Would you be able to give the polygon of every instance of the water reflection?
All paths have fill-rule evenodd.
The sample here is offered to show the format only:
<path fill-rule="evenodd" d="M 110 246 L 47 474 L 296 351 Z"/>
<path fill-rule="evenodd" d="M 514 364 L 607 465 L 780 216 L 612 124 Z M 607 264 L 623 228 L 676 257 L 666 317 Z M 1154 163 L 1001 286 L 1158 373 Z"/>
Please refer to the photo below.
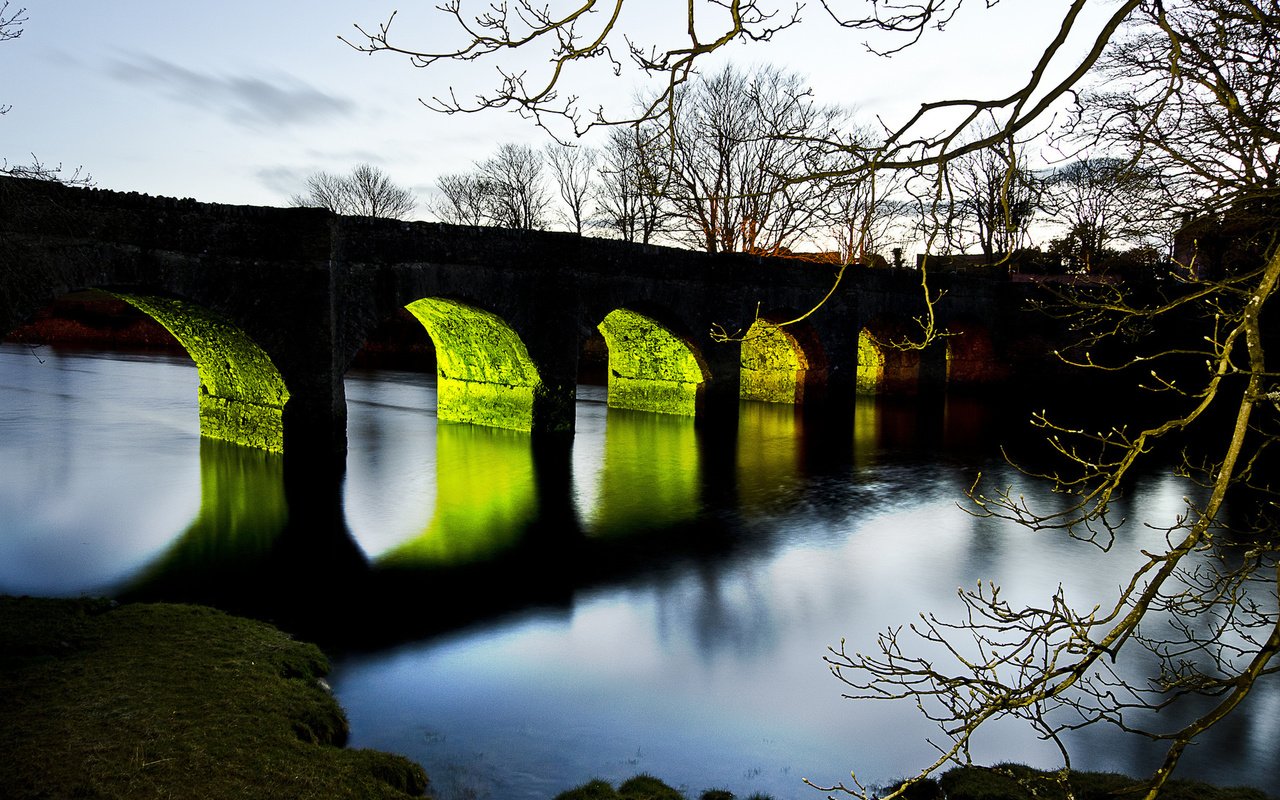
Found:
<path fill-rule="evenodd" d="M 527 433 L 462 424 L 440 423 L 436 426 L 435 460 L 436 472 L 435 510 L 429 525 L 417 536 L 396 546 L 376 559 L 378 565 L 397 567 L 436 567 L 463 564 L 492 557 L 517 543 L 538 512 L 531 438 Z"/>
<path fill-rule="evenodd" d="M 772 509 L 777 503 L 793 499 L 801 480 L 802 461 L 801 436 L 801 407 L 774 403 L 745 402 L 740 404 L 740 412 L 736 461 L 738 494 L 744 513 L 753 514 Z"/>
<path fill-rule="evenodd" d="M 607 412 L 602 463 L 597 476 L 584 476 L 587 483 L 595 482 L 598 488 L 593 492 L 585 492 L 595 501 L 581 513 L 589 535 L 606 537 L 621 536 L 670 526 L 693 519 L 702 508 L 699 445 L 693 418 L 610 408 Z"/>
<path fill-rule="evenodd" d="M 266 560 L 275 548 L 289 518 L 284 481 L 284 459 L 281 455 L 202 437 L 199 450 L 201 503 L 197 517 L 158 558 L 149 564 L 120 591 L 125 594 L 169 596 L 164 587 L 182 587 L 183 595 L 190 596 L 193 583 L 206 583 L 212 575 L 238 579 Z"/>
<path fill-rule="evenodd" d="M 429 523 L 436 496 L 436 430 L 434 381 L 431 376 L 420 373 L 353 371 L 346 380 L 349 449 L 343 491 L 343 510 L 354 537 L 367 556 L 374 559 L 419 533 Z"/>
<path fill-rule="evenodd" d="M 160 357 L 98 357 L 16 345 L 0 345 L 0 534 L 0 592 L 57 596 L 110 592 L 159 555 L 196 514 L 200 501 L 200 472 L 195 365 L 188 360 Z"/>
<path fill-rule="evenodd" d="M 52 594 L 130 590 L 167 599 L 200 597 L 271 618 L 336 644 L 333 684 L 354 725 L 352 745 L 388 748 L 424 762 L 439 797 L 545 798 L 596 775 L 614 780 L 645 770 L 697 791 L 712 785 L 787 798 L 807 795 L 799 778 L 835 782 L 857 767 L 868 780 L 888 780 L 932 755 L 925 739 L 936 732 L 909 707 L 844 702 L 820 658 L 844 637 L 856 647 L 927 609 L 956 618 L 955 588 L 996 578 L 1011 601 L 1043 602 L 1061 580 L 1069 598 L 1084 604 L 1110 595 L 1161 531 L 1128 525 L 1111 553 L 1057 534 L 1035 535 L 965 513 L 957 504 L 979 468 L 999 487 L 1019 479 L 992 457 L 992 428 L 1014 418 L 978 403 L 897 404 L 865 400 L 834 426 L 785 406 L 746 403 L 732 438 L 680 418 L 605 409 L 602 393 L 582 389 L 576 438 L 542 443 L 524 434 L 436 424 L 431 378 L 389 373 L 349 378 L 351 452 L 341 493 L 325 476 L 290 473 L 277 457 L 198 439 L 192 365 L 43 354 L 43 364 L 21 347 L 0 350 L 0 590 Z M 1280 778 L 1274 742 L 1280 691 L 1261 685 L 1223 731 L 1188 757 L 1188 773 L 1216 780 L 1272 785 Z M 1081 737 L 1078 766 L 1136 772 L 1152 764 L 1152 751 L 1142 743 L 1101 730 Z M 1189 488 L 1169 475 L 1136 480 L 1120 509 L 1135 521 L 1171 519 Z M 978 742 L 975 758 L 1051 762 L 1053 754 L 1015 725 Z"/>

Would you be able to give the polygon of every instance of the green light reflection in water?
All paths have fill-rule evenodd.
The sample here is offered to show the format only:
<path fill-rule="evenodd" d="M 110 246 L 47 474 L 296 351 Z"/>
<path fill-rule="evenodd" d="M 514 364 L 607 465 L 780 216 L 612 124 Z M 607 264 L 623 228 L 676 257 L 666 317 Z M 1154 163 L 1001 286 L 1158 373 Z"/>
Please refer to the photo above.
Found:
<path fill-rule="evenodd" d="M 452 566 L 479 561 L 496 555 L 517 543 L 538 512 L 531 438 L 527 433 L 488 427 L 442 423 L 436 425 L 436 507 L 430 523 L 422 533 L 390 550 L 377 559 L 378 565 L 396 567 L 427 567 Z"/>
<path fill-rule="evenodd" d="M 700 511 L 700 453 L 693 418 L 609 408 L 606 416 L 604 451 L 599 470 L 598 487 L 592 507 L 580 509 L 588 535 L 604 537 L 617 536 L 689 521 Z"/>
<path fill-rule="evenodd" d="M 740 503 L 745 511 L 761 512 L 799 488 L 801 482 L 799 409 L 794 406 L 745 401 L 740 403 L 737 454 L 737 477 Z"/>
<path fill-rule="evenodd" d="M 242 565 L 258 564 L 268 555 L 288 521 L 288 509 L 285 497 L 282 455 L 209 438 L 201 438 L 200 446 L 201 505 L 196 518 L 160 557 L 140 573 L 132 583 L 137 588 L 184 581 L 188 575 L 204 576 Z"/>
<path fill-rule="evenodd" d="M 436 346 L 438 380 L 437 387 L 437 418 L 443 421 L 462 422 L 522 431 L 530 431 L 533 423 L 533 397 L 543 388 L 540 375 L 519 335 L 504 321 L 494 314 L 456 301 L 439 298 L 423 298 L 405 306 L 426 329 Z"/>
<path fill-rule="evenodd" d="M 875 456 L 881 443 L 882 407 L 874 396 L 859 395 L 855 400 L 853 434 L 853 465 L 858 468 L 865 468 L 875 463 Z"/>

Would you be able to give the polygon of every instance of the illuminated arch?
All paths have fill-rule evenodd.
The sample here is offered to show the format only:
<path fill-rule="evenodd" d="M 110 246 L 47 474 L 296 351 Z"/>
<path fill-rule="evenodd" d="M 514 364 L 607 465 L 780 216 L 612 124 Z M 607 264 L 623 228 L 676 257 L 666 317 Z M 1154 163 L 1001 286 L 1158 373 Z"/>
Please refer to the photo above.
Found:
<path fill-rule="evenodd" d="M 883 346 L 874 338 L 868 329 L 862 328 L 858 338 L 858 360 L 856 378 L 856 389 L 859 394 L 875 394 L 883 391 L 884 383 L 886 357 Z"/>
<path fill-rule="evenodd" d="M 491 313 L 457 301 L 438 298 L 425 298 L 409 303 L 406 307 L 426 329 L 436 346 L 437 370 L 437 418 L 442 421 L 463 422 L 524 431 L 532 430 L 534 397 L 544 389 L 539 373 L 519 335 L 502 319 Z"/>
<path fill-rule="evenodd" d="M 764 402 L 796 404 L 803 401 L 807 375 L 810 368 L 809 359 L 796 337 L 783 327 L 760 318 L 751 326 L 743 340 L 741 350 L 741 365 L 740 398 Z"/>
<path fill-rule="evenodd" d="M 289 393 L 280 372 L 265 351 L 241 330 L 208 309 L 179 299 L 112 292 L 118 297 L 154 319 L 174 336 L 196 363 L 199 379 L 198 403 L 201 435 L 273 452 L 283 452 L 283 409 L 289 398 Z"/>
<path fill-rule="evenodd" d="M 899 347 L 892 343 L 908 340 L 908 327 L 890 321 L 867 326 L 860 330 L 858 344 L 858 362 L 856 389 L 859 394 L 915 394 L 919 389 L 921 366 L 921 355 L 919 350 L 906 347 Z"/>
<path fill-rule="evenodd" d="M 598 326 L 608 348 L 608 386 L 607 403 L 611 407 L 690 416 L 696 416 L 699 394 L 706 381 L 706 373 L 689 344 L 651 318 L 626 309 L 618 309 L 609 313 Z"/>

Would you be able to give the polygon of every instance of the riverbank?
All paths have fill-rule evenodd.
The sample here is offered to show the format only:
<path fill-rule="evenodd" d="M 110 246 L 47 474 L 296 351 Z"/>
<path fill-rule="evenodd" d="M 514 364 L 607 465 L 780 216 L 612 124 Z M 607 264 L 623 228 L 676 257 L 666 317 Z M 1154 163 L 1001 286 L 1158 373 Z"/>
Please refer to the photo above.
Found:
<path fill-rule="evenodd" d="M 295 641 L 273 627 L 201 607 L 163 604 L 115 605 L 107 601 L 0 597 L 0 786 L 5 798 L 204 798 L 376 798 L 390 800 L 424 795 L 428 781 L 421 767 L 402 757 L 373 751 L 345 749 L 346 717 L 321 680 L 329 667 L 318 647 Z"/>
<path fill-rule="evenodd" d="M 0 796 L 14 800 L 42 798 L 154 798 L 195 797 L 212 800 L 252 797 L 398 800 L 424 795 L 429 785 L 422 767 L 398 755 L 344 748 L 348 726 L 342 710 L 323 684 L 328 662 L 316 646 L 294 640 L 274 627 L 203 607 L 172 604 L 115 604 L 108 601 L 0 597 L 0 754 Z M 912 800 L 1026 800 L 1066 796 L 1052 776 L 1012 764 L 996 768 L 957 768 L 912 790 Z M 558 800 L 687 800 L 690 796 L 644 774 L 615 787 L 596 780 L 559 795 Z M 1270 800 L 1264 792 L 1249 788 L 1220 788 L 1194 781 L 1174 780 L 1161 795 L 1172 800 Z M 1133 785 L 1133 779 L 1105 773 L 1075 773 L 1070 782 L 1076 800 L 1102 800 Z M 701 800 L 733 800 L 729 792 L 713 789 L 695 795 Z"/>
<path fill-rule="evenodd" d="M 1017 764 L 1004 764 L 991 767 L 972 766 L 950 768 L 936 779 L 927 779 L 908 788 L 902 800 L 1112 800 L 1141 797 L 1141 782 L 1133 778 L 1113 773 L 1091 772 L 1072 772 L 1064 783 L 1059 773 L 1041 771 Z M 595 780 L 559 795 L 554 800 L 691 800 L 694 796 L 685 794 L 651 776 L 642 774 L 634 777 L 615 788 L 605 781 Z M 1193 780 L 1171 779 L 1161 791 L 1161 800 L 1272 800 L 1267 794 L 1249 787 L 1219 787 Z M 697 800 L 734 800 L 734 795 L 726 791 L 711 789 L 697 796 Z M 868 787 L 869 797 L 878 798 L 891 793 L 901 784 L 882 787 Z M 754 795 L 746 800 L 773 800 L 767 796 Z"/>

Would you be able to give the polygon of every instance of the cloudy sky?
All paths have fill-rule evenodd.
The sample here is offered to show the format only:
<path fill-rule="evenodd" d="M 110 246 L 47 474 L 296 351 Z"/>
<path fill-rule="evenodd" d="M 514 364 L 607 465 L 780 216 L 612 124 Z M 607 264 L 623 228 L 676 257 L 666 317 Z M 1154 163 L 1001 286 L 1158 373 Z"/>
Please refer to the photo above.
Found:
<path fill-rule="evenodd" d="M 0 156 L 12 163 L 42 162 L 85 167 L 100 187 L 239 204 L 284 205 L 313 170 L 345 171 L 358 162 L 371 162 L 426 198 L 440 174 L 465 170 L 504 141 L 546 142 L 546 135 L 511 113 L 444 116 L 425 109 L 417 100 L 456 89 L 464 96 L 493 82 L 492 68 L 476 63 L 417 69 L 396 55 L 361 55 L 339 40 L 358 23 L 373 28 L 398 8 L 389 0 L 266 0 L 193 3 L 152 0 L 29 0 L 21 38 L 0 44 L 0 104 L 13 107 L 0 120 Z M 814 8 L 806 9 L 806 22 L 767 44 L 731 48 L 725 57 L 745 66 L 769 61 L 807 76 L 820 101 L 855 106 L 861 118 L 900 119 L 925 99 L 1006 91 L 1026 76 L 1035 53 L 1059 22 L 1063 0 L 1008 1 L 987 12 L 978 4 L 944 34 L 888 61 L 864 53 L 862 34 L 836 29 Z M 397 25 L 406 44 L 428 46 L 456 40 L 448 21 L 432 10 L 436 2 L 422 0 L 401 7 Z M 638 86 L 625 79 L 584 81 L 577 89 L 590 101 L 616 102 L 628 99 Z M 643 0 L 629 24 L 642 40 L 660 35 L 660 10 L 670 0 Z"/>

